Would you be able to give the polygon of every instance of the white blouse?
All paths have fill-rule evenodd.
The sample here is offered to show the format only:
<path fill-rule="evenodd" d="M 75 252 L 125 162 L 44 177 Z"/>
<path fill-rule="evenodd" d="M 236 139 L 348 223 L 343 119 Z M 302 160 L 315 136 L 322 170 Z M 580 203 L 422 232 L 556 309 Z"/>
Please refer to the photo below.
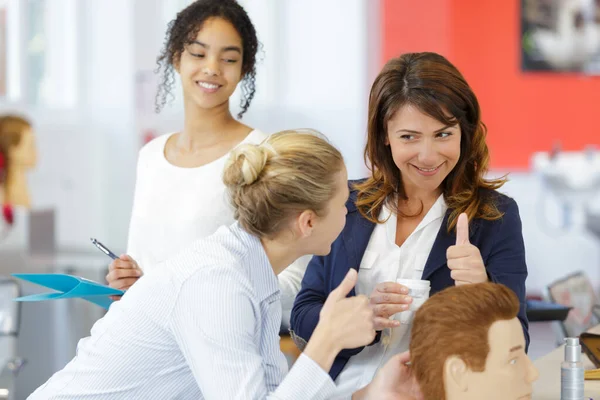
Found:
<path fill-rule="evenodd" d="M 144 146 L 139 153 L 134 201 L 129 231 L 128 248 L 127 253 L 134 258 L 145 272 L 158 268 L 169 258 L 198 239 L 211 235 L 221 226 L 234 223 L 233 209 L 230 205 L 222 178 L 223 170 L 229 154 L 201 167 L 193 168 L 185 168 L 174 166 L 165 158 L 164 151 L 166 142 L 173 133 L 160 136 Z M 294 299 L 300 289 L 302 279 L 308 263 L 306 258 L 296 261 L 278 276 L 282 293 L 283 315 L 282 325 L 287 329 Z M 252 130 L 241 143 L 260 143 L 269 136 L 258 130 Z"/>

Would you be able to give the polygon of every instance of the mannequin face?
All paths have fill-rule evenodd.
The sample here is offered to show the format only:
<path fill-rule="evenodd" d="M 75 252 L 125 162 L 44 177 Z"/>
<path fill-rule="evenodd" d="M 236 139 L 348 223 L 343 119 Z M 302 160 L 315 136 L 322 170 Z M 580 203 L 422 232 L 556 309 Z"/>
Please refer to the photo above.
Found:
<path fill-rule="evenodd" d="M 521 325 L 518 319 L 502 320 L 493 323 L 488 332 L 488 341 L 490 350 L 487 356 L 484 371 L 480 372 L 471 371 L 459 357 L 449 357 L 444 368 L 445 378 L 446 396 L 448 400 L 469 400 L 473 399 L 506 400 L 520 400 L 531 399 L 532 384 L 538 377 L 538 372 L 525 352 L 525 342 Z"/>
<path fill-rule="evenodd" d="M 27 128 L 22 134 L 19 144 L 10 148 L 10 161 L 15 167 L 26 168 L 31 168 L 35 166 L 37 161 L 37 153 L 34 136 L 31 128 Z"/>

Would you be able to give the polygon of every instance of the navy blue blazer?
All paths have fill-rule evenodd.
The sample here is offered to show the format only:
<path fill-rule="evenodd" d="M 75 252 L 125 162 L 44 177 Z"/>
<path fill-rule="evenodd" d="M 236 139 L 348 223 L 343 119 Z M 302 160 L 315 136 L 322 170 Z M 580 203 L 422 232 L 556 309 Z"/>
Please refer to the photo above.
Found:
<path fill-rule="evenodd" d="M 375 225 L 362 216 L 356 206 L 357 191 L 353 190 L 351 181 L 351 193 L 346 206 L 348 210 L 345 227 L 340 235 L 332 245 L 330 254 L 326 256 L 315 256 L 311 259 L 303 279 L 301 289 L 295 300 L 291 316 L 291 332 L 308 342 L 318 322 L 321 309 L 329 293 L 341 283 L 350 268 L 358 269 Z M 528 322 L 526 315 L 526 290 L 525 285 L 527 270 L 521 222 L 518 207 L 514 200 L 498 192 L 486 190 L 486 195 L 494 196 L 497 207 L 504 214 L 501 219 L 494 221 L 475 219 L 470 222 L 469 230 L 470 242 L 480 250 L 490 281 L 503 284 L 512 289 L 517 295 L 520 301 L 520 308 L 518 316 L 523 328 L 527 350 L 529 345 Z M 456 243 L 455 231 L 448 233 L 447 222 L 451 210 L 448 210 L 444 218 L 423 271 L 422 279 L 430 281 L 430 295 L 454 285 L 447 263 L 446 253 L 448 248 Z M 344 350 L 336 357 L 329 375 L 335 380 L 350 358 L 362 351 L 363 347 Z M 353 289 L 348 296 L 357 295 Z M 377 342 L 380 337 L 379 333 L 373 343 Z"/>

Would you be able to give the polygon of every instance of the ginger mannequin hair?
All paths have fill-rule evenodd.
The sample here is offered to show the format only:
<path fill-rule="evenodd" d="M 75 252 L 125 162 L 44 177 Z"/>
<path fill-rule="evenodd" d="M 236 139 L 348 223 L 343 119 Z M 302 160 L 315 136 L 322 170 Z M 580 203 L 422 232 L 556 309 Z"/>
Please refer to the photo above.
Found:
<path fill-rule="evenodd" d="M 416 312 L 411 332 L 410 354 L 413 371 L 422 391 L 425 400 L 446 400 L 444 381 L 444 368 L 446 360 L 453 355 L 462 359 L 470 370 L 480 372 L 484 370 L 490 348 L 487 334 L 494 322 L 516 318 L 519 310 L 519 300 L 512 290 L 501 284 L 487 282 L 477 284 L 454 286 L 437 293 L 427 300 Z"/>

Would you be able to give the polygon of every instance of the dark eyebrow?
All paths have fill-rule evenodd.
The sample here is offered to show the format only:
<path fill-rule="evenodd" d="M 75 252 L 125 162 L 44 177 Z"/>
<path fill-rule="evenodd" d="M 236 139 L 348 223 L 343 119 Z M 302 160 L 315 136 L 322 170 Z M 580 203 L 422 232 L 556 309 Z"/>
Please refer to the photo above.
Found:
<path fill-rule="evenodd" d="M 435 131 L 434 133 L 438 133 L 448 129 L 456 127 L 457 124 L 453 124 L 455 125 L 448 125 L 441 128 Z M 421 132 L 413 130 L 405 129 L 401 129 L 396 132 L 396 133 L 400 132 L 404 132 L 416 134 L 421 134 Z"/>
<path fill-rule="evenodd" d="M 221 49 L 222 52 L 233 51 L 235 51 L 239 53 L 240 54 L 242 54 L 242 51 L 240 47 L 236 46 L 228 46 Z M 211 48 L 210 47 L 210 46 L 204 43 L 195 40 L 190 43 L 192 44 L 197 44 L 207 49 Z"/>
<path fill-rule="evenodd" d="M 520 350 L 524 347 L 520 345 L 516 346 L 515 346 L 510 349 L 509 352 L 513 352 L 519 350 Z"/>

